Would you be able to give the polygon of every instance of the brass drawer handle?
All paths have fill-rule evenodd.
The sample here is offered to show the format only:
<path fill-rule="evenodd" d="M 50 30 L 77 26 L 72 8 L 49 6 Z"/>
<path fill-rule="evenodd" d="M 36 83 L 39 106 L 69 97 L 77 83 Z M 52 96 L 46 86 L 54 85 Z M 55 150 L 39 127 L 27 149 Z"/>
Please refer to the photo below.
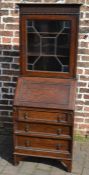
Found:
<path fill-rule="evenodd" d="M 30 141 L 29 140 L 25 140 L 25 143 L 24 143 L 26 147 L 29 147 L 30 145 Z"/>
<path fill-rule="evenodd" d="M 60 149 L 62 145 L 61 144 L 57 144 L 56 147 L 57 150 L 61 150 Z"/>
<path fill-rule="evenodd" d="M 60 135 L 62 131 L 61 129 L 57 129 L 57 135 Z"/>
<path fill-rule="evenodd" d="M 24 132 L 28 132 L 29 131 L 29 127 L 30 126 L 26 125 L 24 130 L 26 131 Z"/>
<path fill-rule="evenodd" d="M 66 121 L 61 119 L 63 117 L 58 116 L 57 118 L 57 122 L 62 122 L 62 123 Z"/>
<path fill-rule="evenodd" d="M 25 120 L 29 118 L 28 117 L 27 113 L 24 113 L 24 118 Z"/>

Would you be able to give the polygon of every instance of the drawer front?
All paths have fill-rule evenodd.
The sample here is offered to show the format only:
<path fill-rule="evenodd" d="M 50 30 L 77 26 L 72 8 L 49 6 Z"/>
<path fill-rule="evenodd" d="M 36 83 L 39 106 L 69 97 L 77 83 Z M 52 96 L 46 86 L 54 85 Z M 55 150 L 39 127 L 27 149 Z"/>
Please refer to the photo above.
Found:
<path fill-rule="evenodd" d="M 34 120 L 38 120 L 42 122 L 42 121 L 46 121 L 50 122 L 54 121 L 52 122 L 65 123 L 71 123 L 73 119 L 72 118 L 72 114 L 71 113 L 67 113 L 59 112 L 60 113 L 56 112 L 53 112 L 39 111 L 23 110 L 19 110 L 18 113 L 18 119 L 21 120 L 29 121 Z"/>
<path fill-rule="evenodd" d="M 16 146 L 20 147 L 31 148 L 44 149 L 49 150 L 49 149 L 61 151 L 66 150 L 64 151 L 69 151 L 69 149 L 70 141 L 64 140 L 59 140 L 53 139 L 55 140 L 51 139 L 46 139 L 34 137 L 20 136 L 16 136 Z"/>
<path fill-rule="evenodd" d="M 17 148 L 16 146 L 15 150 L 15 154 L 19 155 L 17 154 L 19 154 L 27 156 L 35 156 L 40 157 L 38 156 L 48 158 L 53 158 L 58 159 L 58 160 L 63 158 L 64 159 L 70 159 L 68 160 L 72 159 L 71 153 L 69 152 L 64 152 L 66 151 L 60 152 L 59 150 L 59 152 L 51 150 L 50 151 L 46 151 L 37 149 L 31 149 Z"/>
<path fill-rule="evenodd" d="M 71 127 L 67 126 L 56 125 L 42 124 L 38 123 L 40 124 L 36 123 L 38 124 L 34 123 L 30 123 L 22 122 L 17 122 L 16 125 L 16 129 L 17 131 L 21 131 L 25 133 L 29 133 L 27 132 L 31 133 L 35 133 L 38 134 L 36 133 L 45 134 L 54 134 L 58 136 L 64 136 L 62 135 L 66 136 L 70 136 L 71 134 Z"/>

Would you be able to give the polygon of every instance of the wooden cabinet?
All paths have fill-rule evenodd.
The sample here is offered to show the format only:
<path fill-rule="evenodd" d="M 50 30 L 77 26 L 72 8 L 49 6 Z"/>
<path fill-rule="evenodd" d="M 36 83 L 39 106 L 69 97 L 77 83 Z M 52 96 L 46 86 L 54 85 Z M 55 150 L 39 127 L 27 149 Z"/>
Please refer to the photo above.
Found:
<path fill-rule="evenodd" d="M 18 79 L 14 100 L 13 108 L 14 108 L 13 116 L 14 130 L 14 160 L 15 164 L 18 164 L 19 160 L 27 156 L 34 156 L 52 158 L 62 161 L 69 171 L 71 171 L 72 164 L 73 136 L 74 112 L 75 97 L 76 85 L 76 66 L 77 44 L 78 26 L 79 14 L 79 10 L 80 4 L 38 4 L 40 3 L 34 4 L 19 4 L 20 12 L 20 55 L 21 75 Z"/>

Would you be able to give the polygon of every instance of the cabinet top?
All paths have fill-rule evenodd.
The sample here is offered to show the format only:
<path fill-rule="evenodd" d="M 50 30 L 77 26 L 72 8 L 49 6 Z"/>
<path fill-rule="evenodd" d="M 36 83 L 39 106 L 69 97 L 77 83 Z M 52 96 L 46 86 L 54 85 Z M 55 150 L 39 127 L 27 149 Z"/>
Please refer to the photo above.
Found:
<path fill-rule="evenodd" d="M 22 6 L 28 6 L 26 7 L 31 6 L 54 6 L 65 7 L 69 7 L 74 8 L 75 7 L 79 7 L 83 4 L 79 3 L 57 3 L 59 2 L 53 3 L 38 3 L 40 2 L 33 3 L 29 2 L 31 3 L 17 3 L 17 5 Z"/>
<path fill-rule="evenodd" d="M 56 3 L 19 3 L 16 5 L 18 5 L 20 9 L 20 13 L 25 15 L 26 14 L 40 14 L 38 15 L 43 14 L 70 14 L 68 15 L 72 14 L 70 15 L 77 14 L 78 16 L 80 7 L 82 4 L 74 4 L 76 3 L 68 4 L 64 4 L 60 3 L 62 4 Z"/>

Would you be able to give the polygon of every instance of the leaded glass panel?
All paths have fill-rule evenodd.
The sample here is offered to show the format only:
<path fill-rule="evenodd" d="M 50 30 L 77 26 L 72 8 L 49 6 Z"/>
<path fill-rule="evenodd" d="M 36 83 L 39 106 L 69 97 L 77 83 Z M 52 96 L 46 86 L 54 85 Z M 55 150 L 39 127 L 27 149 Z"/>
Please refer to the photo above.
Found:
<path fill-rule="evenodd" d="M 70 52 L 70 38 L 71 30 L 70 32 L 71 27 L 71 23 L 70 21 L 56 20 L 43 20 L 45 21 L 39 20 L 27 20 L 27 61 L 27 68 L 28 70 L 37 71 L 45 71 L 64 72 L 69 72 L 69 68 Z"/>

